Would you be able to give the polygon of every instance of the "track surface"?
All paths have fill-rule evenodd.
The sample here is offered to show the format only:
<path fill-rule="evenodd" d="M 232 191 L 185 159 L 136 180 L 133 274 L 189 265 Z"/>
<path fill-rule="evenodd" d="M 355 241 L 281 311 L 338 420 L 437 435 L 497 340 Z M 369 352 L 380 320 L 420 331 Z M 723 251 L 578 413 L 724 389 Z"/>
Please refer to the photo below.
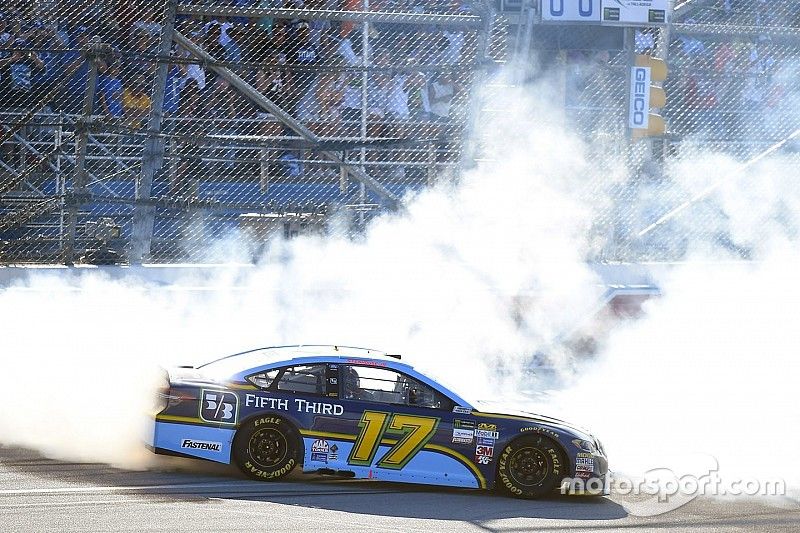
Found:
<path fill-rule="evenodd" d="M 27 450 L 0 447 L 0 531 L 287 531 L 410 532 L 455 531 L 493 532 L 615 530 L 783 531 L 800 530 L 800 504 L 779 498 L 767 500 L 699 498 L 667 514 L 645 518 L 628 513 L 637 503 L 621 497 L 601 498 L 556 497 L 537 501 L 520 501 L 491 493 L 367 482 L 337 481 L 299 477 L 286 482 L 264 483 L 245 480 L 229 468 L 188 460 L 169 460 L 158 471 L 128 472 L 97 464 L 76 464 L 47 459 Z"/>

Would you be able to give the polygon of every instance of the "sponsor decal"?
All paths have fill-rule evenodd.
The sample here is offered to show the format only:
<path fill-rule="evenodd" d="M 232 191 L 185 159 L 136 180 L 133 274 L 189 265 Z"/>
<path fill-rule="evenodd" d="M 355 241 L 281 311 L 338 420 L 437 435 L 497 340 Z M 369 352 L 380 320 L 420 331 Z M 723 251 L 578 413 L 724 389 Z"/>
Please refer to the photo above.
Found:
<path fill-rule="evenodd" d="M 476 456 L 493 457 L 494 447 L 495 446 L 479 445 L 476 448 Z"/>
<path fill-rule="evenodd" d="M 471 431 L 475 429 L 475 421 L 455 419 L 453 423 L 454 427 L 461 429 L 466 429 Z"/>
<path fill-rule="evenodd" d="M 188 449 L 194 449 L 211 451 L 216 452 L 220 452 L 222 448 L 222 444 L 218 442 L 200 441 L 186 438 L 181 441 L 181 448 Z"/>
<path fill-rule="evenodd" d="M 582 452 L 578 452 L 576 455 L 576 457 L 581 458 L 592 458 L 594 457 L 592 453 Z"/>
<path fill-rule="evenodd" d="M 311 455 L 311 461 L 316 462 L 320 462 L 327 463 L 328 461 L 328 454 L 326 453 L 316 452 L 312 452 Z"/>
<path fill-rule="evenodd" d="M 353 359 L 349 359 L 346 361 L 348 364 L 352 364 L 365 366 L 369 366 L 386 367 L 387 363 L 382 361 L 366 360 Z"/>
<path fill-rule="evenodd" d="M 328 453 L 330 449 L 329 444 L 326 440 L 319 439 L 312 442 L 311 452 L 317 452 Z"/>
<path fill-rule="evenodd" d="M 244 466 L 249 472 L 258 477 L 265 479 L 275 478 L 283 475 L 292 470 L 296 464 L 295 458 L 290 458 L 286 465 L 275 471 L 264 471 L 254 465 L 249 461 L 245 462 Z"/>
<path fill-rule="evenodd" d="M 650 67 L 643 67 L 635 66 L 631 68 L 631 80 L 629 110 L 629 127 L 636 129 L 647 129 L 649 126 L 649 107 L 650 93 L 651 71 Z"/>
<path fill-rule="evenodd" d="M 520 432 L 533 432 L 541 434 L 545 434 L 557 440 L 559 436 L 556 432 L 549 428 L 537 426 L 530 426 L 526 427 L 520 429 Z"/>
<path fill-rule="evenodd" d="M 581 471 L 575 471 L 577 472 L 575 474 L 577 478 L 585 479 L 589 479 L 592 475 L 592 473 L 591 472 Z"/>
<path fill-rule="evenodd" d="M 497 431 L 497 427 L 495 424 L 479 423 L 475 432 L 476 437 L 479 437 L 493 439 L 499 439 L 499 434 Z"/>
<path fill-rule="evenodd" d="M 307 413 L 340 416 L 344 413 L 344 409 L 342 405 L 324 402 L 316 402 L 298 398 L 295 398 L 292 403 L 287 399 L 275 398 L 258 394 L 245 394 L 245 406 L 264 409 L 289 411 L 291 406 L 295 411 Z"/>
<path fill-rule="evenodd" d="M 338 460 L 338 445 L 334 444 L 330 446 L 329 451 L 329 457 L 330 461 L 334 461 Z"/>
<path fill-rule="evenodd" d="M 473 430 L 467 429 L 462 429 L 454 427 L 452 434 L 452 442 L 462 444 L 471 444 L 473 441 Z"/>
<path fill-rule="evenodd" d="M 453 409 L 453 413 L 462 414 L 466 414 L 468 415 L 472 413 L 472 408 L 460 406 L 454 406 Z"/>
<path fill-rule="evenodd" d="M 476 440 L 476 445 L 494 446 L 495 442 L 496 442 L 495 439 L 488 438 L 482 437 L 478 437 Z"/>
<path fill-rule="evenodd" d="M 489 464 L 492 460 L 494 453 L 494 441 L 490 441 L 490 444 L 482 444 L 479 442 L 476 446 L 475 455 L 477 464 L 485 465 Z"/>
<path fill-rule="evenodd" d="M 576 458 L 576 472 L 593 472 L 594 468 L 594 458 Z"/>
<path fill-rule="evenodd" d="M 495 440 L 499 438 L 499 433 L 496 431 L 492 431 L 481 429 L 475 429 L 474 433 L 476 437 L 481 438 L 493 439 Z"/>
<path fill-rule="evenodd" d="M 200 418 L 205 421 L 223 424 L 236 424 L 238 416 L 238 396 L 232 392 L 228 392 L 215 390 L 202 390 L 200 406 Z"/>

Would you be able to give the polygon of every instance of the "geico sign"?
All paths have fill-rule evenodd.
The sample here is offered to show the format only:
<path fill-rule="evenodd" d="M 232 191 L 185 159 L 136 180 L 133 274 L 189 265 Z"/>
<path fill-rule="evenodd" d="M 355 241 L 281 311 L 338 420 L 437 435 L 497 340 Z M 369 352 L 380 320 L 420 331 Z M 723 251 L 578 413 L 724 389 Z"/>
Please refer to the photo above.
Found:
<path fill-rule="evenodd" d="M 645 129 L 648 127 L 650 87 L 650 67 L 633 67 L 631 78 L 630 113 L 629 127 L 639 129 Z"/>

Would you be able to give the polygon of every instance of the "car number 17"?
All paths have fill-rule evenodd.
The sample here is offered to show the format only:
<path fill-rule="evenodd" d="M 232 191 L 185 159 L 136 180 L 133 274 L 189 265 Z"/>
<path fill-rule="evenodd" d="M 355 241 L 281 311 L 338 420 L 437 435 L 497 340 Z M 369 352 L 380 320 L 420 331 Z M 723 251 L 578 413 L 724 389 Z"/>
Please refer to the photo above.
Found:
<path fill-rule="evenodd" d="M 348 458 L 348 464 L 367 466 L 371 465 L 380 445 L 385 438 L 397 435 L 400 439 L 386 443 L 393 445 L 378 461 L 376 466 L 383 468 L 396 469 L 402 469 L 425 445 L 432 438 L 439 424 L 439 418 L 401 414 L 393 414 L 376 411 L 365 411 L 359 423 L 360 432 L 355 442 Z"/>

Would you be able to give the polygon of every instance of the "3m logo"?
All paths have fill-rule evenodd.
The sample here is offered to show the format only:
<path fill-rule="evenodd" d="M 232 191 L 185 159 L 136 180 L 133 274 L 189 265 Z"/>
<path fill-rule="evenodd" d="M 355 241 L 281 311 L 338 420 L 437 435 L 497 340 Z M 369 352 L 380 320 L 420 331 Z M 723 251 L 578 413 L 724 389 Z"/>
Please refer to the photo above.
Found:
<path fill-rule="evenodd" d="M 494 448 L 490 446 L 480 445 L 476 447 L 476 456 L 493 457 Z"/>
<path fill-rule="evenodd" d="M 234 393 L 214 390 L 203 390 L 202 393 L 200 409 L 200 417 L 202 420 L 224 424 L 236 424 L 238 415 L 238 398 Z"/>
<path fill-rule="evenodd" d="M 195 449 L 202 450 L 206 450 L 215 452 L 219 452 L 222 448 L 222 444 L 217 442 L 202 441 L 198 441 L 190 439 L 183 439 L 182 441 L 181 448 Z"/>

